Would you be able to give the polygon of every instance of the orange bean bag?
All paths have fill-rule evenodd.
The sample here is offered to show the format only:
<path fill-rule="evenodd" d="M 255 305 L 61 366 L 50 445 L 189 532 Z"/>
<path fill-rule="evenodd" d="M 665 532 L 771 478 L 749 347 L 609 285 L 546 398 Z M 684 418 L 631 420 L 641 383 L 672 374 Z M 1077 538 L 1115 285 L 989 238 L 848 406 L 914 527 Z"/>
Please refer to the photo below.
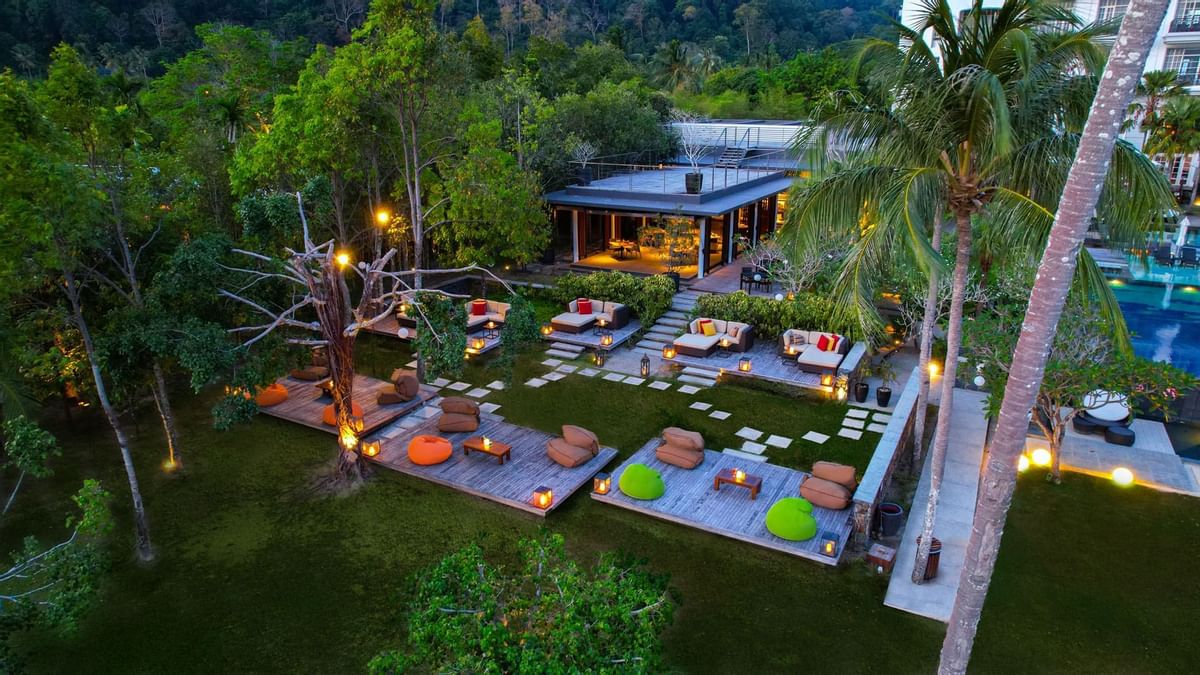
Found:
<path fill-rule="evenodd" d="M 324 407 L 322 415 L 323 423 L 330 426 L 336 426 L 336 417 L 333 404 L 329 404 Z M 352 403 L 352 408 L 351 415 L 357 417 L 361 417 L 364 415 L 360 405 L 356 403 Z"/>
<path fill-rule="evenodd" d="M 418 435 L 409 442 L 407 450 L 409 459 L 415 464 L 426 466 L 439 464 L 450 458 L 452 454 L 452 446 L 449 440 L 440 437 L 428 435 Z"/>
<path fill-rule="evenodd" d="M 289 398 L 289 393 L 287 388 L 283 385 L 279 383 L 273 383 L 259 391 L 255 398 L 256 404 L 261 407 L 269 407 L 280 404 Z"/>

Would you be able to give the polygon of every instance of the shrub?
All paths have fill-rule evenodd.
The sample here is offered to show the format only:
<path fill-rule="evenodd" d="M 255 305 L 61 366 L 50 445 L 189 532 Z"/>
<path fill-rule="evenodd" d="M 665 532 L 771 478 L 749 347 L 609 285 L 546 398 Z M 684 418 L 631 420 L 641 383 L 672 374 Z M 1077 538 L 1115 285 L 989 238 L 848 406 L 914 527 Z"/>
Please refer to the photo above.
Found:
<path fill-rule="evenodd" d="M 741 291 L 729 294 L 713 294 L 700 296 L 692 313 L 694 317 L 702 316 L 716 319 L 737 321 L 753 325 L 757 338 L 768 341 L 792 328 L 829 331 L 844 335 L 853 340 L 861 340 L 861 331 L 857 325 L 843 319 L 835 319 L 835 308 L 832 301 L 825 297 L 809 293 L 797 293 L 793 300 L 778 301 L 767 297 L 751 296 Z"/>
<path fill-rule="evenodd" d="M 674 280 L 664 275 L 640 277 L 623 272 L 599 272 L 583 275 L 565 275 L 558 278 L 553 291 L 553 297 L 564 304 L 581 296 L 628 305 L 644 326 L 651 325 L 670 308 L 675 291 Z"/>

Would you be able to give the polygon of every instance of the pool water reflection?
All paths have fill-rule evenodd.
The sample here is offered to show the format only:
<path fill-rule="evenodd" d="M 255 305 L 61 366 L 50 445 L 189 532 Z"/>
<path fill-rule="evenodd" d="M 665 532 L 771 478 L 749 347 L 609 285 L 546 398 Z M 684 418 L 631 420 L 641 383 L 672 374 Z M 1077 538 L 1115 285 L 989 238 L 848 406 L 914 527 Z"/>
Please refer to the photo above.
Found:
<path fill-rule="evenodd" d="M 1132 337 L 1135 353 L 1142 357 L 1169 362 L 1196 375 L 1200 375 L 1200 286 L 1175 284 L 1165 285 L 1127 281 L 1112 283 L 1112 289 L 1122 309 Z"/>

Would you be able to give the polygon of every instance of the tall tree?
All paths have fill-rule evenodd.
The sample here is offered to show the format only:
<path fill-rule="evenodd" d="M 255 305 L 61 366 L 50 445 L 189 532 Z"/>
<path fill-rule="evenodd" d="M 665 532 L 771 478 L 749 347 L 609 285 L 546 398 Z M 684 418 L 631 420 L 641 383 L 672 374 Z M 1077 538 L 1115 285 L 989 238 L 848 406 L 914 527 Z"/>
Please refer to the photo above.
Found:
<path fill-rule="evenodd" d="M 1028 427 L 1027 414 L 1033 408 L 1062 312 L 1070 291 L 1084 237 L 1094 214 L 1105 204 L 1102 195 L 1115 158 L 1123 112 L 1132 99 L 1145 59 L 1167 10 L 1167 0 L 1132 0 L 1125 14 L 1077 146 L 1030 297 L 1026 317 L 1013 357 L 995 434 L 990 445 L 958 589 L 942 649 L 939 672 L 946 674 L 965 673 L 999 549 L 1015 485 L 1018 456 L 1023 450 Z"/>

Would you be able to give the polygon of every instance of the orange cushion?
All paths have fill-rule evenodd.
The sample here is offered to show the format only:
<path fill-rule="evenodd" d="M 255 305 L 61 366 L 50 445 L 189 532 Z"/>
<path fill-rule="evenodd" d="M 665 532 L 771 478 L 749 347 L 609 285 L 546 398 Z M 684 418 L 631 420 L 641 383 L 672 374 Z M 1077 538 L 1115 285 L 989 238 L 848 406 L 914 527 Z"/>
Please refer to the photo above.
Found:
<path fill-rule="evenodd" d="M 333 404 L 329 404 L 323 409 L 322 420 L 325 425 L 336 426 L 336 417 Z M 363 412 L 359 404 L 352 402 L 351 416 L 361 417 L 363 416 Z"/>
<path fill-rule="evenodd" d="M 289 398 L 289 393 L 286 387 L 279 383 L 273 383 L 259 391 L 255 398 L 256 404 L 261 407 L 269 407 L 280 404 Z"/>
<path fill-rule="evenodd" d="M 425 435 L 418 435 L 409 442 L 407 450 L 409 459 L 415 464 L 425 466 L 439 464 L 449 459 L 452 454 L 452 446 L 449 440 L 437 436 Z"/>
<path fill-rule="evenodd" d="M 727 331 L 728 336 L 733 339 L 737 339 L 740 329 L 738 326 L 730 326 Z"/>

